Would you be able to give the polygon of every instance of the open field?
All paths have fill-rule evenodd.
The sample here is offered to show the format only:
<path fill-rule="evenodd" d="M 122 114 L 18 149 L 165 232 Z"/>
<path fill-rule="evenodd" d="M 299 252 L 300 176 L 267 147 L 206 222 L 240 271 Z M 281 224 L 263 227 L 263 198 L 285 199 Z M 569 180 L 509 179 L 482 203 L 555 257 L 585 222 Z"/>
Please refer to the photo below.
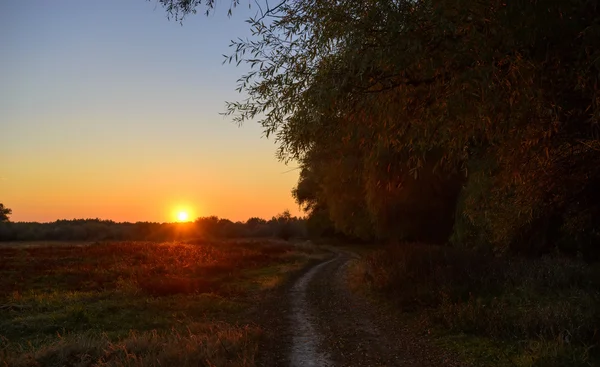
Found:
<path fill-rule="evenodd" d="M 580 260 L 551 256 L 533 259 L 494 256 L 489 253 L 481 253 L 453 248 L 415 244 L 403 244 L 373 250 L 356 261 L 350 271 L 350 282 L 356 290 L 366 292 L 381 306 L 414 329 L 432 336 L 443 348 L 457 352 L 464 359 L 476 366 L 546 367 L 573 366 L 600 366 L 600 270 L 597 265 L 587 264 Z"/>
<path fill-rule="evenodd" d="M 101 365 L 112 366 L 152 366 L 156 365 L 201 366 L 253 366 L 260 327 L 253 322 L 250 311 L 274 288 L 281 284 L 290 273 L 303 267 L 311 260 L 324 255 L 313 247 L 263 241 L 227 242 L 172 243 L 149 243 L 127 242 L 89 244 L 85 246 L 74 244 L 62 244 L 58 246 L 0 246 L 0 365 L 17 366 Z"/>

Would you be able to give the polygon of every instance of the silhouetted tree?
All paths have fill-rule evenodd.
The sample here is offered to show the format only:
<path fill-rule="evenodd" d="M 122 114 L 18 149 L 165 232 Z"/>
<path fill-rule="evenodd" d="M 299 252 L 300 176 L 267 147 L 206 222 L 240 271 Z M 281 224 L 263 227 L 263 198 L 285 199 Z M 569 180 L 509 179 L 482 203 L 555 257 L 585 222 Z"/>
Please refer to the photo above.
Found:
<path fill-rule="evenodd" d="M 260 225 L 263 225 L 267 223 L 268 222 L 264 219 L 256 217 L 251 217 L 253 218 L 249 218 L 246 222 L 246 225 L 250 227 L 250 228 L 254 228 Z"/>
<path fill-rule="evenodd" d="M 4 204 L 0 203 L 0 222 L 4 222 L 9 221 L 9 215 L 13 214 L 12 213 L 12 210 L 8 208 L 5 207 Z"/>

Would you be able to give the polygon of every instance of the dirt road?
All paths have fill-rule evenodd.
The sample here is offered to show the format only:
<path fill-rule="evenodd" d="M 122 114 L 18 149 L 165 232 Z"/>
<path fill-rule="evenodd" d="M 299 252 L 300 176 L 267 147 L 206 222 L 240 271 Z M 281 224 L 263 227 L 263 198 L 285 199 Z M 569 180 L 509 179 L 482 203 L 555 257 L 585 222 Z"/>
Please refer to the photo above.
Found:
<path fill-rule="evenodd" d="M 260 349 L 257 366 L 290 366 L 294 367 L 317 366 L 424 366 L 463 366 L 453 356 L 433 346 L 422 333 L 407 328 L 387 313 L 381 311 L 364 299 L 352 293 L 347 286 L 346 277 L 348 265 L 353 258 L 351 253 L 333 250 L 332 257 L 320 263 L 311 266 L 292 280 L 289 286 L 278 294 L 261 312 L 266 335 Z"/>

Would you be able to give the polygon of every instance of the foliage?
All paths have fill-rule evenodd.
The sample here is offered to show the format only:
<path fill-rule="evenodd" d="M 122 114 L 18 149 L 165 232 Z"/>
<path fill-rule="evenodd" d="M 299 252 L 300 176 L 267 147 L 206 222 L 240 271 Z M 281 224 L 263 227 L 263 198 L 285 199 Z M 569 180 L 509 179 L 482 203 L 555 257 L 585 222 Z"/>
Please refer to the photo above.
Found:
<path fill-rule="evenodd" d="M 12 210 L 8 208 L 4 207 L 4 204 L 0 203 L 0 222 L 5 222 L 9 221 L 9 215 L 12 214 Z"/>
<path fill-rule="evenodd" d="M 275 6 L 257 8 L 257 16 L 248 20 L 254 36 L 232 41 L 233 52 L 227 61 L 251 65 L 251 70 L 239 79 L 239 90 L 248 94 L 248 99 L 228 104 L 227 113 L 240 123 L 257 118 L 268 136 L 274 135 L 279 144 L 279 158 L 299 161 L 312 178 L 311 186 L 303 182 L 308 176 L 302 176 L 297 191 L 299 201 L 309 209 L 326 208 L 337 230 L 360 237 L 403 238 L 444 241 L 453 223 L 458 190 L 461 198 L 456 213 L 459 222 L 453 239 L 467 246 L 491 245 L 501 251 L 510 250 L 538 254 L 556 246 L 572 253 L 580 251 L 593 258 L 598 251 L 600 159 L 599 98 L 600 44 L 600 17 L 596 3 L 582 0 L 552 1 L 487 1 L 445 0 L 427 1 L 393 0 L 359 2 L 353 1 L 283 0 Z M 161 1 L 171 13 L 184 16 L 200 5 L 214 6 L 214 1 Z M 429 222 L 443 222 L 439 235 L 432 236 Z M 305 192 L 311 188 L 317 190 L 312 197 Z M 402 228 L 408 218 L 416 220 Z"/>
<path fill-rule="evenodd" d="M 600 273 L 598 268 L 577 260 L 558 257 L 545 257 L 533 260 L 493 256 L 490 252 L 406 243 L 372 253 L 360 261 L 360 266 L 356 268 L 358 279 L 366 282 L 370 289 L 406 311 L 416 311 L 425 321 L 427 327 L 441 327 L 455 334 L 464 334 L 491 339 L 504 344 L 504 352 L 510 350 L 512 364 L 522 366 L 582 366 L 595 365 L 600 359 L 598 348 L 600 341 L 597 328 L 600 322 Z"/>

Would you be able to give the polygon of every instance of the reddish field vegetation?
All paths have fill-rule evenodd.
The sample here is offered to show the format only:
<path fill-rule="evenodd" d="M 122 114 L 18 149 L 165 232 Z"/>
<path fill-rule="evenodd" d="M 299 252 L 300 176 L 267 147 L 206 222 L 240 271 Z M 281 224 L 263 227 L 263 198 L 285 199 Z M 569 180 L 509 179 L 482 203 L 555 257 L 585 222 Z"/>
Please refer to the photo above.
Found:
<path fill-rule="evenodd" d="M 304 266 L 311 258 L 321 256 L 314 247 L 295 246 L 285 242 L 263 241 L 222 241 L 190 243 L 110 242 L 87 245 L 65 244 L 50 246 L 33 246 L 26 244 L 0 247 L 0 366 L 57 366 L 72 365 L 149 366 L 168 365 L 189 366 L 208 365 L 253 366 L 260 329 L 253 321 L 250 310 L 262 300 L 269 290 L 279 285 L 291 272 Z"/>
<path fill-rule="evenodd" d="M 115 289 L 120 281 L 134 281 L 142 290 L 157 296 L 181 293 L 210 292 L 220 291 L 219 284 L 238 275 L 244 270 L 266 266 L 280 260 L 281 254 L 290 253 L 295 249 L 291 246 L 282 244 L 260 245 L 250 242 L 225 244 L 221 243 L 205 243 L 201 245 L 193 245 L 181 243 L 166 243 L 162 244 L 126 242 L 85 246 L 33 247 L 21 249 L 17 248 L 0 248 L 0 297 L 27 290 L 47 290 L 48 280 L 53 279 L 55 287 L 68 291 L 87 291 Z"/>

